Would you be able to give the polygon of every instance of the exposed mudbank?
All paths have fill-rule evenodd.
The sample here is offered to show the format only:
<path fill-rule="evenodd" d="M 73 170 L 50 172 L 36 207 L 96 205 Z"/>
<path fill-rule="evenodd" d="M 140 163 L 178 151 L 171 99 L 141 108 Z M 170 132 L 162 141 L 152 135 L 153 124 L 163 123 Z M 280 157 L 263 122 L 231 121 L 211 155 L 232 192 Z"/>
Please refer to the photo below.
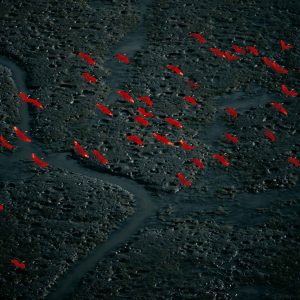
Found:
<path fill-rule="evenodd" d="M 296 299 L 299 294 L 299 230 L 300 203 L 299 198 L 298 169 L 287 163 L 287 156 L 299 156 L 299 98 L 285 98 L 279 88 L 282 82 L 299 92 L 297 62 L 300 56 L 295 41 L 299 40 L 299 6 L 297 2 L 263 1 L 244 2 L 158 0 L 128 2 L 116 0 L 83 2 L 29 1 L 25 3 L 6 1 L 1 5 L 0 19 L 1 45 L 0 74 L 7 91 L 1 88 L 1 108 L 5 119 L 1 125 L 7 137 L 17 148 L 11 153 L 3 150 L 0 160 L 1 200 L 6 206 L 1 215 L 2 241 L 1 294 L 8 298 L 49 298 L 94 299 L 130 298 L 137 294 L 141 299 L 158 298 L 166 299 L 177 298 L 225 299 L 244 298 Z M 215 57 L 209 50 L 209 46 L 229 50 L 232 44 L 257 45 L 261 55 L 270 57 L 289 70 L 288 76 L 276 74 L 264 65 L 260 57 L 247 55 L 236 62 L 229 63 Z M 72 151 L 74 138 L 89 150 L 100 149 L 108 159 L 110 164 L 104 168 L 94 159 L 84 160 Z M 20 90 L 40 98 L 46 110 L 40 111 L 20 104 L 17 94 Z M 132 118 L 140 105 L 156 115 L 147 128 L 137 127 Z M 11 135 L 11 126 L 16 123 L 33 138 L 33 143 L 25 144 Z M 33 166 L 30 152 L 35 152 L 51 164 L 49 170 L 41 170 Z M 152 139 L 152 132 L 166 133 L 176 146 L 167 147 Z M 106 118 L 94 109 L 97 102 L 109 104 L 115 118 Z M 97 63 L 93 69 L 75 55 L 79 51 L 90 53 Z M 115 94 L 117 89 L 128 90 L 136 100 L 135 104 L 126 103 Z M 224 168 L 212 159 L 212 153 L 223 153 L 230 162 L 230 168 Z M 126 141 L 126 134 L 136 134 L 142 137 L 145 147 L 138 147 Z M 184 124 L 184 130 L 172 128 L 163 121 L 166 116 L 176 118 Z M 192 183 L 191 189 L 183 189 L 175 175 L 182 171 Z M 10 258 L 25 259 L 27 270 L 16 270 L 9 263 Z M 274 101 L 283 102 L 288 112 L 288 118 L 277 112 L 269 104 Z M 203 32 L 208 44 L 202 45 L 188 36 L 191 31 Z M 180 65 L 184 73 L 183 78 L 171 73 L 165 68 L 166 64 Z M 84 82 L 81 75 L 84 70 L 98 78 L 97 86 Z M 198 147 L 194 150 L 184 153 L 178 142 L 182 138 Z M 295 45 L 290 51 L 282 52 L 278 41 L 281 37 Z M 118 63 L 115 57 L 116 52 L 127 54 L 132 62 L 128 65 Z M 154 104 L 152 109 L 136 99 L 142 95 L 149 95 Z M 182 100 L 184 95 L 193 95 L 199 104 L 195 108 Z M 198 170 L 191 162 L 193 156 L 204 160 L 204 170 Z M 238 110 L 238 119 L 231 119 L 225 111 L 229 105 Z M 224 132 L 237 135 L 239 144 L 227 143 Z M 273 144 L 262 132 L 267 129 L 277 134 Z M 194 91 L 186 84 L 189 79 L 200 83 L 200 88 Z M 29 37 L 25 44 L 21 36 Z M 11 111 L 14 118 L 7 118 Z M 11 104 L 19 103 L 15 109 Z"/>

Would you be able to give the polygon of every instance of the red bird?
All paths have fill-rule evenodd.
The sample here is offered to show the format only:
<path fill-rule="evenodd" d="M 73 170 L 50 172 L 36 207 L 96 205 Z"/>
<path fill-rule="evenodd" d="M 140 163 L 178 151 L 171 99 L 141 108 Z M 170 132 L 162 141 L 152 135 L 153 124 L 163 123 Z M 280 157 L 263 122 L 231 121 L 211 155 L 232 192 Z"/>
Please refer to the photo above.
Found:
<path fill-rule="evenodd" d="M 26 95 L 24 92 L 20 92 L 19 95 L 20 97 L 23 101 L 24 102 L 30 103 L 39 108 L 42 109 L 44 108 L 42 104 L 37 100 L 40 98 L 34 99 L 27 96 Z"/>
<path fill-rule="evenodd" d="M 205 44 L 206 42 L 205 38 L 200 34 L 196 32 L 191 32 L 188 34 L 192 37 L 197 39 L 200 43 Z"/>
<path fill-rule="evenodd" d="M 77 153 L 83 157 L 88 158 L 89 158 L 89 155 L 88 154 L 80 144 L 75 140 L 74 142 L 74 146 Z"/>
<path fill-rule="evenodd" d="M 119 62 L 124 62 L 125 64 L 129 64 L 129 58 L 124 54 L 117 53 L 116 56 Z"/>
<path fill-rule="evenodd" d="M 263 57 L 263 60 L 266 65 L 270 67 L 273 67 L 273 63 L 275 63 L 266 57 Z"/>
<path fill-rule="evenodd" d="M 241 59 L 237 56 L 235 55 L 232 55 L 229 51 L 225 51 L 225 55 L 228 61 L 236 61 Z"/>
<path fill-rule="evenodd" d="M 267 130 L 264 130 L 264 135 L 268 138 L 273 142 L 275 142 L 276 138 L 275 134 L 271 131 Z"/>
<path fill-rule="evenodd" d="M 282 104 L 276 102 L 272 102 L 271 104 L 275 109 L 276 110 L 283 114 L 283 115 L 287 116 L 288 114 L 287 110 L 284 108 Z"/>
<path fill-rule="evenodd" d="M 300 165 L 300 164 L 297 158 L 295 157 L 288 157 L 288 162 L 292 164 L 296 167 L 298 168 Z"/>
<path fill-rule="evenodd" d="M 19 260 L 13 259 L 10 261 L 16 268 L 16 269 L 20 268 L 21 269 L 25 269 L 26 266 L 25 265 L 24 261 L 22 262 L 17 261 Z"/>
<path fill-rule="evenodd" d="M 190 88 L 195 90 L 200 88 L 200 84 L 196 82 L 191 81 L 193 80 L 189 80 L 188 79 L 187 84 Z"/>
<path fill-rule="evenodd" d="M 155 116 L 150 112 L 148 112 L 142 108 L 138 108 L 138 111 L 143 117 L 152 118 Z"/>
<path fill-rule="evenodd" d="M 236 110 L 234 108 L 230 107 L 228 107 L 227 109 L 226 107 L 226 112 L 233 118 L 237 118 L 238 114 Z"/>
<path fill-rule="evenodd" d="M 286 70 L 281 67 L 274 61 L 269 60 L 267 57 L 263 57 L 263 60 L 266 65 L 272 68 L 278 73 L 280 73 L 284 74 L 288 73 L 288 70 Z"/>
<path fill-rule="evenodd" d="M 282 39 L 280 42 L 282 50 L 283 51 L 293 48 L 294 47 L 290 44 L 286 44 Z"/>
<path fill-rule="evenodd" d="M 108 164 L 108 160 L 105 158 L 103 154 L 102 154 L 97 150 L 93 150 L 93 152 L 95 156 L 95 158 L 99 161 L 104 165 L 107 165 Z"/>
<path fill-rule="evenodd" d="M 97 81 L 97 79 L 93 76 L 91 75 L 87 72 L 83 72 L 82 75 L 87 82 L 96 83 Z"/>
<path fill-rule="evenodd" d="M 197 103 L 196 99 L 191 96 L 184 96 L 183 99 L 188 102 L 195 106 L 197 105 Z"/>
<path fill-rule="evenodd" d="M 28 98 L 28 100 L 26 102 L 30 103 L 35 106 L 41 109 L 43 109 L 44 108 L 42 104 L 37 100 L 36 99 Z"/>
<path fill-rule="evenodd" d="M 135 116 L 134 119 L 136 121 L 140 124 L 146 127 L 147 125 L 148 127 L 149 123 L 147 120 L 140 116 Z"/>
<path fill-rule="evenodd" d="M 288 70 L 284 69 L 278 64 L 274 62 L 273 65 L 273 69 L 279 74 L 287 74 L 288 72 Z"/>
<path fill-rule="evenodd" d="M 177 175 L 179 179 L 181 184 L 187 186 L 185 187 L 189 187 L 191 186 L 191 182 L 185 178 L 185 176 L 181 173 L 179 172 Z"/>
<path fill-rule="evenodd" d="M 172 125 L 172 126 L 182 129 L 183 127 L 183 125 L 179 122 L 176 120 L 172 118 L 165 118 L 165 121 Z"/>
<path fill-rule="evenodd" d="M 79 52 L 78 56 L 79 55 L 82 59 L 83 57 L 83 60 L 90 64 L 94 66 L 96 65 L 96 62 L 92 59 L 90 55 L 82 53 L 83 52 Z"/>
<path fill-rule="evenodd" d="M 19 129 L 15 126 L 14 128 L 13 126 L 13 129 L 15 132 L 18 138 L 21 139 L 26 142 L 30 143 L 31 141 L 31 139 L 27 136 Z"/>
<path fill-rule="evenodd" d="M 297 97 L 298 95 L 298 93 L 292 90 L 289 90 L 286 85 L 282 84 L 281 86 L 282 90 L 285 94 L 287 96 L 293 97 Z"/>
<path fill-rule="evenodd" d="M 26 95 L 24 92 L 20 92 L 19 95 L 22 100 L 23 101 L 25 102 L 30 98 L 27 96 Z"/>
<path fill-rule="evenodd" d="M 187 144 L 182 138 L 179 142 L 184 150 L 187 151 L 189 151 L 196 148 L 196 146 Z"/>
<path fill-rule="evenodd" d="M 244 47 L 241 47 L 237 45 L 232 45 L 232 49 L 234 49 L 237 55 L 238 54 L 246 55 L 246 51 Z"/>
<path fill-rule="evenodd" d="M 142 146 L 143 144 L 142 140 L 137 136 L 130 135 L 126 137 L 132 142 L 138 144 L 136 145 Z"/>
<path fill-rule="evenodd" d="M 20 92 L 19 95 L 21 99 L 25 102 L 29 102 L 30 98 L 32 100 L 36 100 L 27 96 L 26 95 L 24 92 Z"/>
<path fill-rule="evenodd" d="M 32 153 L 32 159 L 33 159 L 35 163 L 41 167 L 48 167 L 49 165 L 49 164 L 41 160 L 37 157 L 35 153 Z"/>
<path fill-rule="evenodd" d="M 171 71 L 181 76 L 183 76 L 183 72 L 180 70 L 178 65 L 176 66 L 171 65 L 167 65 L 166 68 L 170 69 Z"/>
<path fill-rule="evenodd" d="M 194 158 L 191 160 L 195 166 L 201 168 L 199 169 L 204 169 L 204 165 L 202 161 L 200 159 Z"/>
<path fill-rule="evenodd" d="M 161 135 L 157 133 L 152 133 L 153 137 L 164 144 L 168 145 L 173 146 L 173 143 L 168 139 L 164 136 Z"/>
<path fill-rule="evenodd" d="M 119 95 L 125 100 L 131 103 L 134 103 L 134 100 L 131 95 L 127 92 L 122 90 L 118 90 L 120 91 L 117 91 L 118 96 Z"/>
<path fill-rule="evenodd" d="M 237 137 L 231 134 L 227 133 L 224 134 L 226 138 L 229 142 L 233 142 L 234 144 L 238 144 L 239 141 Z"/>
<path fill-rule="evenodd" d="M 105 114 L 111 117 L 113 117 L 113 113 L 105 106 L 101 104 L 97 103 L 96 102 L 96 107 L 100 110 Z"/>
<path fill-rule="evenodd" d="M 140 100 L 147 104 L 148 106 L 152 107 L 153 106 L 153 102 L 151 100 L 149 96 L 142 96 L 137 99 Z"/>
<path fill-rule="evenodd" d="M 248 49 L 250 53 L 256 56 L 260 55 L 259 54 L 258 49 L 257 50 L 256 46 L 247 46 L 246 49 Z"/>
<path fill-rule="evenodd" d="M 220 162 L 223 166 L 228 167 L 230 164 L 225 158 L 223 155 L 219 154 L 216 154 L 212 155 L 212 158 Z"/>
<path fill-rule="evenodd" d="M 210 51 L 214 53 L 215 55 L 216 53 L 216 56 L 220 57 L 225 59 L 226 57 L 225 53 L 219 49 L 215 48 L 210 48 Z"/>
<path fill-rule="evenodd" d="M 0 142 L 2 145 L 4 147 L 10 150 L 11 150 L 15 147 L 7 141 L 1 134 L 0 136 Z"/>
<path fill-rule="evenodd" d="M 3 212 L 4 210 L 4 204 L 0 204 L 0 212 Z"/>

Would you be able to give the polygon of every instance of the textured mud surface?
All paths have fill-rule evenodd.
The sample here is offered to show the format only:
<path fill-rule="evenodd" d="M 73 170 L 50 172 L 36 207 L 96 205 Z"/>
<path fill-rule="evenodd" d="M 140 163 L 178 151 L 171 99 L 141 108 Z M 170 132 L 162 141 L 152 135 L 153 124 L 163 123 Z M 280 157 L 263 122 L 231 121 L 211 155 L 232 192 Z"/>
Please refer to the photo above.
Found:
<path fill-rule="evenodd" d="M 59 170 L 53 170 L 49 172 L 33 174 L 30 180 L 15 182 L 1 182 L 2 200 L 6 203 L 7 209 L 1 216 L 1 286 L 1 296 L 7 299 L 41 299 L 57 278 L 67 270 L 75 262 L 86 255 L 97 245 L 105 241 L 110 233 L 117 228 L 119 224 L 134 212 L 134 200 L 132 195 L 117 186 L 106 183 L 99 180 Z M 9 262 L 12 258 L 16 258 L 27 263 L 27 269 L 23 272 L 18 272 Z"/>
<path fill-rule="evenodd" d="M 70 299 L 84 299 L 88 293 L 90 299 L 126 299 L 134 295 L 139 299 L 282 299 L 298 299 L 300 282 L 299 273 L 299 254 L 297 248 L 299 244 L 299 227 L 300 201 L 298 188 L 285 197 L 279 199 L 273 196 L 267 206 L 261 205 L 249 211 L 247 215 L 251 215 L 251 219 L 247 222 L 239 221 L 233 225 L 235 218 L 232 209 L 221 207 L 208 211 L 195 208 L 193 212 L 186 213 L 170 207 L 159 212 L 156 222 L 144 228 L 134 240 L 127 243 L 105 261 L 99 263 L 95 271 L 88 274 Z M 244 206 L 250 205 L 243 200 L 234 201 L 239 205 Z"/>
<path fill-rule="evenodd" d="M 251 189 L 265 189 L 274 185 L 285 186 L 290 180 L 286 172 L 273 172 L 271 176 L 266 175 L 274 160 L 278 160 L 280 170 L 285 169 L 280 163 L 285 164 L 286 155 L 299 151 L 299 146 L 286 143 L 287 139 L 295 141 L 299 136 L 297 129 L 297 101 L 291 100 L 285 102 L 290 113 L 289 119 L 276 115 L 268 103 L 282 98 L 279 84 L 283 81 L 297 88 L 299 75 L 295 69 L 299 55 L 298 47 L 282 54 L 278 45 L 279 36 L 295 41 L 300 38 L 294 9 L 299 9 L 297 3 L 286 6 L 274 3 L 267 11 L 255 1 L 249 3 L 225 2 L 192 2 L 154 1 L 143 14 L 138 9 L 142 4 L 125 5 L 117 1 L 98 3 L 95 11 L 95 2 L 90 2 L 90 6 L 83 2 L 71 3 L 30 5 L 12 4 L 2 21 L 3 35 L 5 39 L 2 51 L 11 57 L 16 57 L 25 65 L 30 77 L 29 87 L 45 104 L 45 111 L 34 115 L 32 133 L 48 149 L 70 151 L 74 137 L 88 147 L 102 149 L 109 157 L 111 170 L 145 182 L 158 189 L 173 190 L 178 189 L 178 180 L 173 176 L 194 156 L 208 158 L 211 151 L 225 151 L 232 162 L 238 186 L 242 177 Z M 275 59 L 290 70 L 289 75 L 278 76 L 264 66 L 261 58 L 249 55 L 237 62 L 227 63 L 217 58 L 208 50 L 209 46 L 201 46 L 188 36 L 189 31 L 204 31 L 209 45 L 228 50 L 232 44 L 249 45 L 256 44 L 261 53 Z M 110 95 L 119 89 L 131 90 L 135 97 L 147 94 L 153 98 L 156 118 L 150 121 L 151 127 L 141 128 L 132 119 L 141 103 L 131 104 Z M 132 63 L 128 68 L 117 63 L 110 63 L 114 54 L 109 51 L 118 49 L 118 43 L 128 32 L 135 37 L 137 33 L 146 37 L 143 45 L 134 49 L 134 44 L 142 41 L 132 39 L 133 48 Z M 283 131 L 282 145 L 271 148 L 269 143 L 261 141 L 263 128 Z M 95 103 L 105 100 L 109 98 L 116 117 L 109 120 L 96 112 Z M 223 129 L 241 135 L 241 146 L 222 145 Z M 175 147 L 163 147 L 151 137 L 152 132 L 168 133 L 168 137 L 175 142 Z M 98 59 L 96 68 L 89 67 L 75 55 L 79 51 L 85 51 L 93 54 Z M 225 102 L 228 106 L 236 104 L 241 117 L 237 123 L 225 118 Z M 139 134 L 146 145 L 142 150 L 126 141 L 126 134 Z M 164 66 L 169 63 L 182 65 L 186 80 L 169 72 Z M 178 144 L 179 138 L 186 138 L 187 142 L 197 145 L 197 149 L 185 154 Z M 184 125 L 184 130 L 170 128 L 163 119 L 167 116 L 180 120 Z M 98 85 L 83 82 L 82 71 L 90 71 L 98 78 Z M 182 96 L 192 94 L 198 99 L 200 104 L 196 109 L 184 103 Z M 200 82 L 201 88 L 196 91 L 189 90 L 186 82 L 187 78 Z M 18 35 L 29 35 L 31 39 L 21 46 Z M 48 17 L 35 20 L 36 9 Z M 253 160 L 253 154 L 258 152 L 265 155 Z M 235 101 L 230 101 L 236 95 L 245 94 L 244 100 L 239 95 Z M 257 93 L 257 101 L 251 101 L 252 94 Z M 268 31 L 262 25 L 268 21 Z M 122 69 L 118 73 L 112 74 L 116 68 Z M 238 10 L 245 12 L 237 17 Z M 14 32 L 4 30 L 10 27 Z M 242 169 L 246 169 L 246 179 Z M 217 146 L 212 149 L 212 142 Z"/>
<path fill-rule="evenodd" d="M 101 299 L 288 299 L 298 299 L 300 282 L 300 226 L 299 169 L 286 162 L 289 156 L 300 156 L 299 98 L 286 98 L 279 87 L 284 84 L 300 92 L 299 42 L 300 4 L 296 1 L 147 0 L 127 1 L 5 1 L 0 2 L 0 132 L 17 147 L 12 153 L 0 147 L 0 202 L 5 204 L 5 211 L 0 213 L 1 296 L 7 299 Z M 210 46 L 229 51 L 232 44 L 258 46 L 260 56 L 240 55 L 240 61 L 228 62 L 215 56 L 209 50 Z M 73 140 L 78 140 L 87 150 L 100 149 L 109 160 L 109 166 L 103 167 L 94 159 L 83 159 L 73 152 Z M 22 105 L 17 95 L 22 90 L 40 100 L 46 109 L 40 110 Z M 149 127 L 142 127 L 133 120 L 139 106 L 155 113 L 155 118 L 149 120 Z M 278 75 L 263 63 L 261 56 L 268 56 L 289 70 L 288 75 Z M 33 168 L 30 159 L 31 151 L 40 154 L 51 166 L 48 172 Z M 32 144 L 17 143 L 11 127 L 18 124 L 33 140 Z M 230 162 L 230 168 L 224 168 L 210 158 L 213 153 L 223 153 Z M 106 117 L 94 108 L 97 102 L 107 104 L 113 112 L 114 118 Z M 174 147 L 164 146 L 152 137 L 153 132 L 164 134 L 174 143 Z M 96 61 L 96 67 L 89 66 L 77 56 L 78 51 L 90 53 Z M 192 183 L 191 189 L 183 189 L 175 175 L 182 171 Z M 116 93 L 117 89 L 129 91 L 135 100 L 134 104 L 123 101 Z M 202 32 L 208 43 L 203 45 L 188 36 L 191 31 Z M 138 147 L 127 140 L 127 134 L 139 135 L 146 146 Z M 27 270 L 17 270 L 9 263 L 13 257 L 26 262 Z M 181 138 L 198 147 L 190 152 L 183 151 L 178 142 Z M 129 65 L 118 63 L 115 57 L 116 52 L 126 53 L 131 61 Z M 270 102 L 283 102 L 289 116 L 276 112 Z M 183 130 L 172 127 L 163 120 L 167 116 L 182 122 Z M 179 65 L 185 76 L 178 76 L 165 68 L 166 64 Z M 83 81 L 81 72 L 89 72 L 97 78 L 97 85 Z M 224 132 L 235 134 L 240 139 L 237 145 L 226 142 Z M 280 38 L 290 42 L 294 47 L 285 53 L 280 50 Z M 136 98 L 148 94 L 153 101 L 153 108 L 148 107 Z M 193 156 L 203 160 L 205 167 L 201 171 L 190 163 Z M 182 100 L 185 95 L 195 96 L 199 104 L 195 107 Z M 237 109 L 238 117 L 234 120 L 224 111 L 229 105 Z M 273 144 L 263 134 L 264 130 L 275 131 L 277 139 Z M 200 83 L 200 89 L 190 89 L 187 80 Z"/>
<path fill-rule="evenodd" d="M 0 65 L 0 89 L 1 87 L 0 96 L 0 118 L 1 122 L 0 126 L 0 130 L 6 137 L 6 138 L 10 137 L 5 135 L 10 133 L 9 126 L 11 126 L 20 123 L 20 113 L 19 108 L 20 104 L 16 103 L 17 95 L 17 90 L 14 83 L 10 70 Z"/>
<path fill-rule="evenodd" d="M 104 85 L 102 78 L 106 72 L 102 67 L 102 63 L 109 47 L 123 37 L 126 33 L 136 22 L 135 12 L 133 11 L 134 5 L 127 4 L 122 1 L 114 1 L 110 4 L 104 5 L 98 12 L 84 1 L 39 1 L 39 3 L 18 1 L 4 1 L 3 8 L 6 13 L 1 17 L 1 54 L 15 59 L 24 67 L 28 74 L 28 89 L 42 100 L 45 110 L 42 114 L 35 114 L 33 120 L 36 124 L 34 130 L 40 141 L 46 144 L 48 148 L 52 145 L 55 149 L 64 148 L 69 148 L 74 136 L 81 138 L 84 132 L 89 132 L 92 125 L 89 120 L 94 116 L 95 112 L 94 108 L 96 99 L 104 95 L 107 89 Z M 77 55 L 79 51 L 91 53 L 97 60 L 97 65 L 93 70 L 93 75 L 98 78 L 97 89 L 88 84 L 82 84 L 81 72 L 92 71 Z"/>

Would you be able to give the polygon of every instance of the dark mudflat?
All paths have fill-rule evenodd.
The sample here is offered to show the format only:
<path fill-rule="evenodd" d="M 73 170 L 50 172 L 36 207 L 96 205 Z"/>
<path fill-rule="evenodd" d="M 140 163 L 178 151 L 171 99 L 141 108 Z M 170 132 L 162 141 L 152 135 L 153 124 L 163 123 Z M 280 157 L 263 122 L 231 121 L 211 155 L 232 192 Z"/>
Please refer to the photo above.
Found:
<path fill-rule="evenodd" d="M 279 86 L 285 84 L 299 92 L 299 20 L 300 6 L 297 1 L 223 1 L 217 0 L 87 1 L 1 1 L 0 9 L 0 130 L 15 147 L 12 152 L 0 148 L 0 202 L 6 205 L 0 216 L 1 249 L 0 294 L 5 299 L 276 299 L 299 299 L 300 289 L 300 222 L 299 169 L 287 163 L 287 156 L 300 156 L 299 98 L 285 98 Z M 229 63 L 217 58 L 209 50 L 210 46 L 230 51 L 231 44 L 258 46 L 260 57 L 248 54 L 239 61 Z M 73 151 L 73 140 L 77 140 L 89 150 L 100 149 L 110 161 L 106 168 L 93 158 L 84 160 Z M 152 111 L 156 116 L 147 127 L 138 126 L 132 119 L 139 106 Z M 260 56 L 268 56 L 289 70 L 288 75 L 280 75 L 264 65 Z M 21 102 L 17 94 L 21 91 L 40 99 L 46 109 L 42 110 Z M 152 132 L 167 133 L 176 146 L 168 148 L 153 139 Z M 12 132 L 12 126 L 18 126 L 32 138 L 32 144 L 19 141 Z M 224 153 L 230 162 L 230 168 L 224 168 L 211 158 L 212 153 Z M 115 118 L 106 117 L 94 108 L 97 102 L 108 104 Z M 44 169 L 34 166 L 31 157 L 32 151 L 49 163 L 51 167 Z M 97 62 L 94 68 L 78 58 L 78 51 L 90 53 Z M 182 188 L 176 175 L 179 171 L 187 174 L 193 185 L 189 188 Z M 137 102 L 133 104 L 124 101 L 116 94 L 117 90 L 128 90 Z M 127 141 L 126 134 L 141 135 L 145 146 L 138 147 Z M 202 45 L 187 34 L 192 31 L 203 32 L 208 44 Z M 283 102 L 288 112 L 287 117 L 274 110 L 269 103 Z M 183 130 L 171 127 L 163 120 L 169 116 L 183 123 Z M 166 69 L 167 64 L 179 65 L 185 74 L 182 78 Z M 27 270 L 16 270 L 9 261 L 14 258 L 25 261 Z M 99 80 L 96 85 L 83 81 L 81 72 L 89 72 Z M 198 147 L 185 153 L 178 142 L 182 138 Z M 115 53 L 126 53 L 131 61 L 129 65 L 118 63 Z M 154 104 L 152 110 L 136 98 L 149 94 Z M 277 141 L 273 144 L 262 134 L 265 129 L 276 132 Z M 228 143 L 224 136 L 225 131 L 239 137 L 239 144 Z M 190 162 L 194 156 L 205 162 L 204 170 L 197 169 Z M 280 38 L 293 44 L 294 48 L 284 52 L 280 50 Z M 238 117 L 235 121 L 224 112 L 228 106 L 238 110 Z M 194 96 L 198 102 L 196 108 L 182 100 L 185 95 Z M 200 83 L 201 87 L 193 91 L 187 84 L 188 79 Z"/>

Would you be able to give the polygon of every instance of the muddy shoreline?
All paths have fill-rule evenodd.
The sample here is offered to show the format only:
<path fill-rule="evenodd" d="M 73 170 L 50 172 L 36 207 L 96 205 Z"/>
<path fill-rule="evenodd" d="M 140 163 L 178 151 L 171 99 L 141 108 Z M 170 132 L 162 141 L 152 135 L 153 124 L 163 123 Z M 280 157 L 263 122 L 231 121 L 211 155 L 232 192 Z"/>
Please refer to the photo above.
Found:
<path fill-rule="evenodd" d="M 282 82 L 300 92 L 298 65 L 300 50 L 297 42 L 300 38 L 299 20 L 300 6 L 296 1 L 247 1 L 177 1 L 173 0 L 131 1 L 72 1 L 60 2 L 52 1 L 3 1 L 0 5 L 0 92 L 1 132 L 17 147 L 11 152 L 0 148 L 0 203 L 4 203 L 6 209 L 0 214 L 1 294 L 7 299 L 90 299 L 197 299 L 298 299 L 300 291 L 300 258 L 297 250 L 300 245 L 300 222 L 299 169 L 287 164 L 287 156 L 300 156 L 299 98 L 284 98 L 280 88 Z M 229 50 L 232 44 L 257 45 L 261 57 L 247 55 L 236 62 L 227 63 L 211 54 L 209 46 Z M 103 167 L 94 159 L 86 160 L 74 153 L 72 144 L 75 139 L 89 149 L 100 149 L 109 159 L 109 167 Z M 156 116 L 149 127 L 141 128 L 132 120 L 139 106 L 151 110 Z M 152 110 L 137 100 L 134 104 L 123 102 L 115 90 L 129 90 L 135 99 L 142 95 L 149 95 L 154 103 Z M 45 107 L 43 111 L 21 104 L 17 95 L 20 90 L 40 99 Z M 261 56 L 270 57 L 289 69 L 289 75 L 278 75 L 263 64 Z M 15 124 L 27 132 L 34 141 L 29 144 L 16 140 L 11 129 Z M 166 133 L 176 146 L 167 148 L 152 139 L 152 132 Z M 50 169 L 43 170 L 34 166 L 30 156 L 33 151 L 50 163 Z M 114 118 L 104 117 L 94 109 L 97 102 L 107 103 L 114 113 Z M 224 168 L 211 159 L 212 153 L 225 153 L 231 164 L 230 168 Z M 77 58 L 77 51 L 90 52 L 97 62 L 94 68 Z M 180 120 L 185 125 L 183 130 L 172 128 L 162 120 L 167 116 Z M 283 102 L 288 112 L 288 117 L 275 112 L 269 104 L 274 101 Z M 177 172 L 184 172 L 192 182 L 191 188 L 182 188 L 176 176 Z M 137 147 L 126 140 L 128 134 L 142 135 L 145 147 Z M 187 35 L 192 31 L 203 32 L 208 44 L 201 45 Z M 165 68 L 166 64 L 180 65 L 184 72 L 183 78 L 171 73 Z M 89 72 L 98 78 L 97 86 L 82 81 L 81 72 Z M 198 148 L 184 153 L 177 141 L 182 138 Z M 14 258 L 26 261 L 26 270 L 17 270 L 8 262 Z M 118 63 L 115 57 L 116 52 L 126 53 L 131 61 L 129 65 Z M 240 137 L 237 145 L 227 143 L 223 132 L 229 132 Z M 203 170 L 196 169 L 190 161 L 194 156 L 202 159 L 206 165 Z M 195 108 L 181 100 L 184 95 L 193 95 L 199 103 Z M 276 132 L 277 141 L 273 144 L 262 135 L 265 129 Z M 238 119 L 232 120 L 224 111 L 230 105 L 238 110 Z M 280 51 L 279 39 L 293 43 L 293 49 L 285 52 Z M 188 79 L 200 83 L 200 89 L 192 90 L 187 84 Z"/>

